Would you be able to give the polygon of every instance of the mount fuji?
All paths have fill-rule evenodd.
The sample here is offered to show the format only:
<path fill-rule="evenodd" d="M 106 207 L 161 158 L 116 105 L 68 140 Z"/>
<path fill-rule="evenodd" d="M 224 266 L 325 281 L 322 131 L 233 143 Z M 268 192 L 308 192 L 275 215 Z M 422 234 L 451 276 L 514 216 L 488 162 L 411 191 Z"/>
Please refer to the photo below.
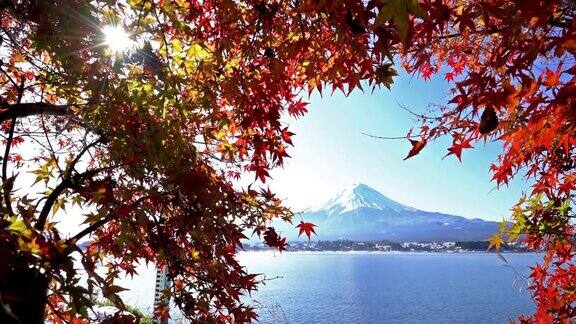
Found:
<path fill-rule="evenodd" d="M 355 240 L 387 240 L 399 242 L 416 241 L 462 241 L 485 240 L 497 231 L 497 223 L 478 219 L 469 219 L 459 216 L 419 210 L 399 203 L 388 198 L 372 188 L 364 184 L 356 184 L 343 190 L 332 198 L 317 207 L 308 208 L 293 217 L 295 225 L 301 219 L 315 224 L 318 235 L 315 239 L 324 240 L 348 239 Z M 288 224 L 275 224 L 275 227 L 291 240 L 303 240 L 296 237 L 297 232 Z"/>

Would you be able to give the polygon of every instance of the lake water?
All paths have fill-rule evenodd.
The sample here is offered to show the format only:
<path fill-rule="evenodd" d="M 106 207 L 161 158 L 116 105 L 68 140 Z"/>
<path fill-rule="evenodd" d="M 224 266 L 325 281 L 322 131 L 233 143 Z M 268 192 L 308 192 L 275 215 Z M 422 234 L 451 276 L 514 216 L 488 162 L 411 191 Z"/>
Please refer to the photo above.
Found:
<path fill-rule="evenodd" d="M 260 322 L 265 323 L 507 323 L 510 317 L 514 318 L 523 313 L 532 313 L 533 307 L 525 281 L 517 274 L 528 275 L 529 267 L 542 259 L 540 254 L 505 254 L 509 266 L 494 254 L 482 253 L 457 254 L 445 253 L 336 253 L 327 252 L 305 253 L 244 252 L 238 258 L 252 273 L 264 273 L 269 278 L 280 277 L 268 281 L 248 301 L 259 307 Z M 150 308 L 153 299 L 154 269 L 148 268 L 141 272 L 141 278 L 123 284 L 132 290 L 124 293 L 128 303 L 145 310 Z"/>

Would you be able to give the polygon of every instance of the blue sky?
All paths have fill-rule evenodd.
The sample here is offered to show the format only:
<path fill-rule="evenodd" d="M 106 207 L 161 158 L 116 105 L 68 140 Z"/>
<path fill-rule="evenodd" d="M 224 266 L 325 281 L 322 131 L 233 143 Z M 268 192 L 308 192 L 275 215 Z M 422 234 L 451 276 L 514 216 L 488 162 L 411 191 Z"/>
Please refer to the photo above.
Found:
<path fill-rule="evenodd" d="M 508 186 L 494 191 L 495 183 L 490 181 L 489 165 L 496 157 L 501 147 L 500 143 L 477 144 L 474 149 L 464 151 L 461 164 L 454 156 L 443 158 L 449 145 L 449 138 L 430 144 L 416 157 L 403 162 L 411 144 L 406 140 L 382 140 L 371 138 L 361 134 L 366 133 L 384 136 L 404 136 L 410 127 L 418 125 L 412 116 L 397 105 L 398 101 L 414 111 L 423 112 L 429 103 L 445 103 L 449 88 L 440 74 L 426 82 L 406 75 L 397 77 L 391 91 L 384 88 L 373 93 L 356 91 L 347 98 L 338 91 L 331 96 L 328 90 L 321 99 L 317 92 L 312 95 L 308 114 L 300 119 L 287 121 L 295 135 L 293 141 L 295 146 L 288 151 L 292 158 L 287 160 L 283 169 L 273 171 L 270 187 L 287 200 L 287 204 L 297 210 L 320 203 L 342 189 L 354 183 L 364 183 L 376 189 L 388 197 L 401 203 L 427 211 L 434 211 L 490 220 L 500 220 L 503 216 L 508 217 L 509 209 L 529 186 L 519 178 Z"/>

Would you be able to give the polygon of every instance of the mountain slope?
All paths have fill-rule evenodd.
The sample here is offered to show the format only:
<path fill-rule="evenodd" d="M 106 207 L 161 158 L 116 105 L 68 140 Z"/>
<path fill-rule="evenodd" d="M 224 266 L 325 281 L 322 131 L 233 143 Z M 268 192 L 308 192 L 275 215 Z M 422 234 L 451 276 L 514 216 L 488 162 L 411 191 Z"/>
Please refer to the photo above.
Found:
<path fill-rule="evenodd" d="M 403 205 L 392 200 L 379 193 L 379 192 L 363 184 L 357 184 L 345 189 L 325 203 L 316 208 L 312 208 L 306 211 L 311 213 L 316 212 L 326 212 L 330 215 L 339 214 L 346 212 L 355 210 L 359 208 L 367 208 L 379 210 L 386 210 L 399 212 L 402 211 L 416 211 L 416 209 Z"/>
<path fill-rule="evenodd" d="M 350 239 L 355 240 L 375 240 L 384 239 L 401 242 L 406 241 L 456 241 L 485 240 L 497 230 L 497 223 L 485 221 L 478 219 L 469 219 L 459 216 L 423 211 L 403 205 L 388 198 L 377 191 L 364 184 L 356 184 L 342 191 L 332 198 L 317 207 L 309 208 L 303 211 L 301 215 L 296 215 L 294 219 L 295 225 L 300 219 L 317 224 L 318 240 Z M 296 239 L 296 234 L 291 226 L 283 224 L 275 224 L 278 229 L 291 240 Z"/>

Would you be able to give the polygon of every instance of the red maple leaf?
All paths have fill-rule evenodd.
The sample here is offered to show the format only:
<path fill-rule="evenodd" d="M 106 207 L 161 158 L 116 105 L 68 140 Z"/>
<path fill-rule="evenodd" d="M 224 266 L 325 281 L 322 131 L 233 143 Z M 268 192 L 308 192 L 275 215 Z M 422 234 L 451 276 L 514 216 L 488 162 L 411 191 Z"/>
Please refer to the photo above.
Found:
<path fill-rule="evenodd" d="M 300 224 L 297 225 L 296 228 L 299 228 L 299 233 L 298 237 L 304 233 L 308 238 L 310 242 L 311 234 L 311 233 L 315 233 L 313 234 L 317 235 L 314 229 L 314 227 L 316 227 L 317 226 L 313 224 L 308 222 L 300 221 Z"/>
<path fill-rule="evenodd" d="M 285 236 L 284 238 L 279 235 L 278 234 L 275 230 L 274 228 L 270 227 L 264 232 L 264 241 L 266 245 L 277 248 L 281 253 L 283 251 L 281 250 L 286 250 L 286 248 L 287 244 Z"/>
<path fill-rule="evenodd" d="M 459 139 L 454 141 L 452 145 L 448 150 L 449 151 L 444 157 L 454 154 L 459 160 L 461 163 L 461 158 L 462 150 L 465 149 L 472 148 L 471 142 L 472 138 L 464 139 L 460 137 Z"/>
<path fill-rule="evenodd" d="M 426 144 L 426 140 L 417 141 L 415 140 L 409 139 L 412 145 L 412 147 L 408 154 L 404 159 L 405 160 L 406 160 L 416 155 L 424 148 Z"/>
<path fill-rule="evenodd" d="M 288 144 L 293 145 L 291 138 L 291 137 L 295 134 L 289 131 L 288 132 L 288 127 L 285 127 L 281 132 L 282 139 Z"/>
<path fill-rule="evenodd" d="M 429 63 L 425 63 L 421 66 L 420 71 L 421 75 L 424 80 L 429 80 L 431 77 L 433 73 L 433 69 Z"/>

